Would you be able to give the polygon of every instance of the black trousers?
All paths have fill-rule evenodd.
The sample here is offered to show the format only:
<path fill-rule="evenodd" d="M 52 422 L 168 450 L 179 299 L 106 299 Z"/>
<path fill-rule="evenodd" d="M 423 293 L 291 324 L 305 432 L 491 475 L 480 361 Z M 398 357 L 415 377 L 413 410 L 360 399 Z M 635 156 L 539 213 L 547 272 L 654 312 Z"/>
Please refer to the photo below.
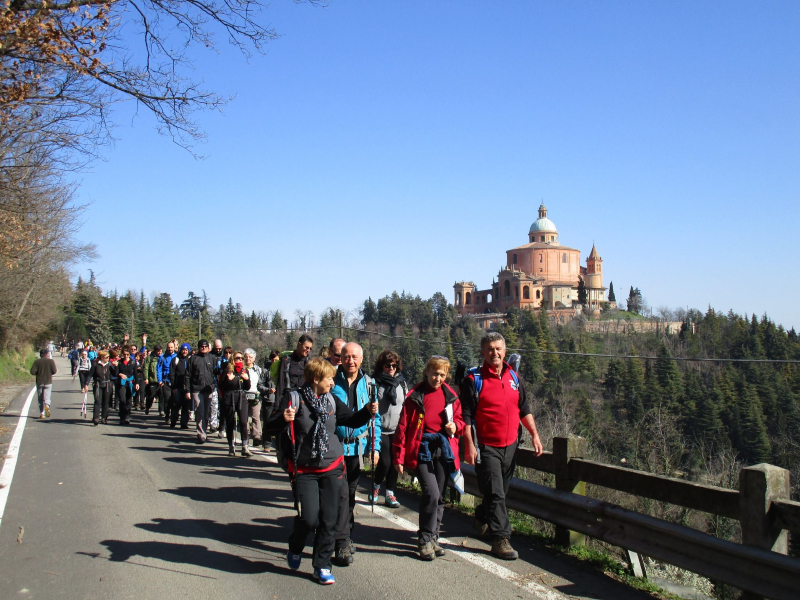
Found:
<path fill-rule="evenodd" d="M 445 507 L 444 494 L 448 476 L 448 471 L 446 463 L 441 457 L 441 450 L 435 450 L 431 462 L 419 462 L 417 469 L 417 475 L 422 491 L 419 504 L 419 529 L 418 534 L 420 542 L 427 542 L 438 538 Z"/>
<path fill-rule="evenodd" d="M 337 522 L 340 500 L 340 489 L 344 486 L 345 469 L 341 466 L 325 473 L 299 473 L 295 481 L 294 489 L 299 499 L 300 515 L 295 517 L 293 531 L 289 539 L 289 549 L 294 554 L 301 554 L 309 534 L 314 533 L 312 566 L 316 569 L 331 569 L 331 557 L 334 551 Z"/>
<path fill-rule="evenodd" d="M 186 390 L 182 388 L 177 388 L 171 393 L 170 404 L 170 424 L 172 428 L 177 424 L 180 413 L 180 426 L 184 429 L 188 428 L 190 411 L 192 410 L 192 400 L 186 398 Z"/>
<path fill-rule="evenodd" d="M 247 445 L 248 437 L 248 433 L 247 420 L 249 416 L 249 407 L 246 399 L 242 398 L 238 406 L 234 403 L 220 403 L 219 407 L 221 419 L 224 415 L 225 421 L 226 435 L 229 447 L 234 448 L 234 432 L 236 425 L 236 416 L 239 416 L 239 432 L 241 436 L 243 448 Z"/>
<path fill-rule="evenodd" d="M 164 415 L 168 420 L 170 417 L 172 390 L 171 385 L 165 382 L 158 387 L 158 394 L 159 412 L 164 414 Z"/>
<path fill-rule="evenodd" d="M 268 422 L 268 421 L 273 415 L 278 405 L 278 402 L 266 402 L 262 400 L 261 407 L 262 438 L 262 442 L 265 448 L 271 443 L 273 436 L 265 433 L 262 425 Z"/>
<path fill-rule="evenodd" d="M 150 382 L 145 387 L 145 405 L 144 407 L 147 412 L 149 412 L 153 404 L 154 400 L 156 396 L 159 392 L 159 387 L 158 383 L 154 383 Z"/>
<path fill-rule="evenodd" d="M 516 442 L 506 447 L 498 447 L 479 445 L 481 461 L 476 467 L 476 472 L 479 490 L 483 497 L 482 504 L 476 508 L 475 515 L 478 520 L 486 523 L 489 527 L 489 534 L 494 538 L 510 537 L 511 533 L 511 527 L 509 522 L 505 500 L 515 468 L 515 453 L 517 446 Z"/>
<path fill-rule="evenodd" d="M 375 475 L 375 484 L 378 486 L 385 481 L 385 490 L 394 490 L 398 479 L 398 473 L 394 467 L 394 462 L 392 454 L 392 444 L 394 440 L 395 433 L 381 436 L 381 451 Z"/>
<path fill-rule="evenodd" d="M 120 422 L 123 423 L 129 420 L 130 418 L 132 406 L 132 396 L 130 388 L 126 385 L 120 385 L 117 389 Z"/>
<path fill-rule="evenodd" d="M 118 394 L 116 392 L 116 388 L 117 386 L 115 381 L 112 381 L 111 385 L 111 389 L 109 403 L 109 407 L 113 409 L 117 409 L 117 398 Z"/>
<path fill-rule="evenodd" d="M 105 387 L 100 387 L 96 384 L 93 388 L 94 403 L 93 406 L 93 421 L 96 422 L 107 419 L 108 409 L 112 391 L 112 386 L 109 382 Z"/>
<path fill-rule="evenodd" d="M 349 544 L 351 533 L 354 526 L 354 518 L 355 496 L 361 473 L 361 468 L 358 456 L 345 456 L 344 460 L 346 472 L 346 480 L 342 481 L 340 488 L 340 499 L 336 531 L 336 541 L 335 546 L 337 549 L 345 547 Z"/>

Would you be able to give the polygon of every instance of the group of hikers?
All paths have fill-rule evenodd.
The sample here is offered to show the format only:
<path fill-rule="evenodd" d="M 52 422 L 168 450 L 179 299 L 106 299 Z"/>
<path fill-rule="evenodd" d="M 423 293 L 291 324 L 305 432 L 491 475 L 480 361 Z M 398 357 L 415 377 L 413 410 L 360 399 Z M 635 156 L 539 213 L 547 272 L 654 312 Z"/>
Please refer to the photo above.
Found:
<path fill-rule="evenodd" d="M 91 360 L 89 347 L 77 348 L 78 363 L 72 367 L 85 394 L 92 385 L 94 400 L 93 423 L 107 423 L 109 406 L 119 405 L 120 424 L 128 424 L 132 409 L 150 411 L 155 399 L 167 425 L 187 429 L 194 419 L 197 444 L 206 444 L 208 434 L 225 432 L 229 455 L 235 456 L 234 430 L 238 421 L 242 456 L 251 456 L 248 440 L 267 449 L 273 443 L 279 463 L 290 476 L 297 512 L 286 558 L 289 569 L 299 570 L 307 540 L 313 534 L 312 575 L 321 584 L 335 583 L 331 565 L 348 566 L 354 562 L 355 548 L 351 539 L 358 484 L 366 461 L 372 464 L 373 477 L 368 500 L 375 505 L 383 487 L 385 506 L 399 507 L 394 491 L 400 474 L 414 475 L 420 484 L 418 556 L 427 562 L 446 554 L 439 542 L 446 486 L 461 487 L 460 460 L 475 466 L 482 504 L 476 508 L 473 525 L 481 535 L 491 539 L 491 554 L 503 560 L 514 560 L 519 556 L 508 541 L 512 531 L 504 501 L 515 466 L 515 452 L 525 429 L 529 432 L 534 453 L 541 454 L 543 448 L 527 400 L 524 384 L 506 359 L 505 339 L 498 332 L 487 333 L 481 340 L 482 365 L 465 372 L 458 382 L 448 383 L 451 365 L 446 356 L 429 357 L 420 382 L 410 387 L 404 378 L 401 356 L 390 350 L 380 353 L 370 375 L 362 368 L 363 350 L 359 344 L 335 337 L 317 357 L 311 358 L 313 339 L 304 333 L 291 353 L 272 352 L 262 366 L 257 365 L 255 350 L 237 352 L 215 339 L 213 349 L 207 340 L 200 340 L 195 351 L 186 343 L 169 342 L 166 349 L 138 350 L 125 341 L 118 347 L 101 347 Z M 30 372 L 45 380 L 53 362 L 46 348 Z M 40 385 L 40 410 L 49 416 L 42 398 L 45 392 Z"/>

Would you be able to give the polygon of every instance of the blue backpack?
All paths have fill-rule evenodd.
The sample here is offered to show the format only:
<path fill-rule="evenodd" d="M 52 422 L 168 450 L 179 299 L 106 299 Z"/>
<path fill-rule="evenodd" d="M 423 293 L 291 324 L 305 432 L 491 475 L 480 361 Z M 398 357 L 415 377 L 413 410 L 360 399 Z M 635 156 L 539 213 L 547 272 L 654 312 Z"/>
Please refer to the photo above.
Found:
<path fill-rule="evenodd" d="M 474 380 L 474 387 L 476 394 L 476 404 L 479 399 L 480 393 L 482 389 L 483 380 L 480 372 L 481 368 L 479 367 L 474 367 L 468 370 L 468 375 L 472 375 Z M 515 370 L 512 368 L 509 370 L 516 386 L 519 387 L 519 379 L 517 374 Z"/>

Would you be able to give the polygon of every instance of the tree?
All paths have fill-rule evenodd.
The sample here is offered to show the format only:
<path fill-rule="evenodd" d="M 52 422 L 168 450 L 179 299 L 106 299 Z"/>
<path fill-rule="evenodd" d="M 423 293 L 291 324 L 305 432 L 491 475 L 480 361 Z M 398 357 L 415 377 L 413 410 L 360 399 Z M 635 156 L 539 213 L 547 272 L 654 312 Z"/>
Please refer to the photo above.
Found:
<path fill-rule="evenodd" d="M 191 76 L 196 48 L 213 50 L 215 46 L 214 28 L 247 56 L 251 50 L 261 51 L 264 43 L 276 36 L 275 31 L 259 22 L 266 4 L 259 0 L 197 0 L 189 3 L 176 0 L 130 0 L 126 2 L 108 2 L 104 0 L 14 0 L 6 3 L 0 25 L 0 113 L 7 114 L 22 107 L 49 105 L 78 104 L 74 114 L 104 121 L 110 103 L 119 98 L 131 98 L 155 115 L 160 128 L 184 146 L 203 137 L 192 117 L 195 110 L 220 107 L 226 101 L 215 93 L 205 90 Z M 137 40 L 127 31 L 136 31 L 141 37 Z M 63 93 L 66 85 L 70 93 Z"/>
<path fill-rule="evenodd" d="M 375 323 L 378 318 L 378 312 L 377 307 L 374 301 L 370 297 L 365 301 L 360 313 L 361 313 L 362 321 L 365 324 Z"/>
<path fill-rule="evenodd" d="M 608 301 L 611 302 L 616 302 L 616 298 L 614 292 L 613 281 L 611 281 L 609 286 L 608 297 Z"/>
<path fill-rule="evenodd" d="M 631 286 L 629 296 L 627 302 L 627 309 L 628 311 L 639 315 L 642 309 L 643 305 L 642 295 L 639 289 Z"/>
<path fill-rule="evenodd" d="M 580 305 L 586 306 L 588 296 L 584 280 L 580 277 L 578 287 L 578 300 Z"/>
<path fill-rule="evenodd" d="M 271 319 L 270 324 L 271 329 L 279 331 L 284 329 L 287 327 L 287 323 L 279 310 L 276 310 Z"/>

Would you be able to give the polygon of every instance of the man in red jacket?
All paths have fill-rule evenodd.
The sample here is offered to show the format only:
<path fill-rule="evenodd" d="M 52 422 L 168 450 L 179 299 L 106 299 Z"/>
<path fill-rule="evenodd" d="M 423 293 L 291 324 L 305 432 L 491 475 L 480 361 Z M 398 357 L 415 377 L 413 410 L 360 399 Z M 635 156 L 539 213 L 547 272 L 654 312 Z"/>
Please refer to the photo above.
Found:
<path fill-rule="evenodd" d="M 511 528 L 507 513 L 505 499 L 515 467 L 514 457 L 518 441 L 519 423 L 523 425 L 531 434 L 533 449 L 537 456 L 543 452 L 541 441 L 532 415 L 528 406 L 524 387 L 510 366 L 504 361 L 506 350 L 504 336 L 495 332 L 490 332 L 481 339 L 481 352 L 484 362 L 477 374 L 470 373 L 460 385 L 460 398 L 464 420 L 468 429 L 472 429 L 472 435 L 465 435 L 465 463 L 475 465 L 479 488 L 483 498 L 482 505 L 476 509 L 475 522 L 480 531 L 490 534 L 492 538 L 492 554 L 500 559 L 511 560 L 518 558 L 518 554 L 509 543 Z"/>

